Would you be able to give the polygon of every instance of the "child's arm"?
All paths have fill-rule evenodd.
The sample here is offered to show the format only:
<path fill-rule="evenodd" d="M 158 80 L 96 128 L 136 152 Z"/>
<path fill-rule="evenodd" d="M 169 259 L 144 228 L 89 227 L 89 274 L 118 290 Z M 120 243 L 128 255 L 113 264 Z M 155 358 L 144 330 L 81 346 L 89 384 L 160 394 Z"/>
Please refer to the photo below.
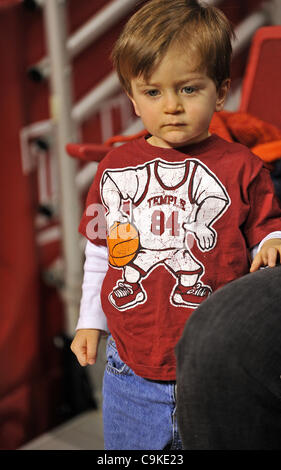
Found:
<path fill-rule="evenodd" d="M 82 295 L 80 307 L 80 313 L 75 336 L 70 348 L 76 356 L 79 362 L 83 366 L 96 363 L 98 346 L 101 334 L 105 332 L 108 333 L 106 318 L 102 309 L 100 298 L 100 293 L 102 284 L 108 268 L 107 257 L 107 248 L 102 246 L 96 246 L 88 241 L 86 247 L 85 254 L 86 258 L 84 266 L 84 276 L 82 288 Z"/>
<path fill-rule="evenodd" d="M 102 246 L 97 246 L 87 240 L 85 252 L 84 274 L 82 288 L 82 295 L 80 305 L 80 309 L 78 322 L 76 330 L 85 329 L 96 329 L 108 332 L 106 318 L 102 308 L 100 296 L 102 284 L 108 269 L 108 251 L 106 247 Z"/>
<path fill-rule="evenodd" d="M 264 241 L 261 246 L 258 252 L 255 256 L 253 260 L 250 268 L 250 272 L 254 272 L 258 270 L 261 266 L 265 266 L 272 267 L 276 266 L 279 257 L 279 263 L 281 258 L 281 238 L 272 238 Z"/>

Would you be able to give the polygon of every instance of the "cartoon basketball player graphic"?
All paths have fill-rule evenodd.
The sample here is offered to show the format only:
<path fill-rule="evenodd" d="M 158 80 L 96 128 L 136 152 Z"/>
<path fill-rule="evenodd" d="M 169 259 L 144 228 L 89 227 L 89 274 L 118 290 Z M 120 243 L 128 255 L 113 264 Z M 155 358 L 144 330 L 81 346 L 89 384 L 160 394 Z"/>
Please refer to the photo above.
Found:
<path fill-rule="evenodd" d="M 142 285 L 142 279 L 146 278 L 152 270 L 161 264 L 176 278 L 174 289 L 170 294 L 170 302 L 176 306 L 183 306 L 195 308 L 211 294 L 211 288 L 200 280 L 205 271 L 203 265 L 193 256 L 187 234 L 191 232 L 201 252 L 212 250 L 217 243 L 217 234 L 212 225 L 223 215 L 230 203 L 230 199 L 223 185 L 205 165 L 195 159 L 171 163 L 158 159 L 141 166 L 136 167 L 105 171 L 101 180 L 101 192 L 103 202 L 107 209 L 107 223 L 108 229 L 117 223 L 132 223 L 138 231 L 139 241 L 138 249 L 132 260 L 126 265 L 115 269 L 122 269 L 123 279 L 119 280 L 109 296 L 110 301 L 118 310 L 125 310 L 147 301 L 147 294 Z"/>

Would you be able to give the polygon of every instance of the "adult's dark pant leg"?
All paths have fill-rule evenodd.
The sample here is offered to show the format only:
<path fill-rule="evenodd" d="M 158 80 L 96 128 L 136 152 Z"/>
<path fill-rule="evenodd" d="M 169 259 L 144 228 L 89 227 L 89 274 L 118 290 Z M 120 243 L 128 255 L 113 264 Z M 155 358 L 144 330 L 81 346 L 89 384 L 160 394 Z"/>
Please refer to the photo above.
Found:
<path fill-rule="evenodd" d="M 221 288 L 200 306 L 189 319 L 176 349 L 177 361 L 177 404 L 178 422 L 184 449 L 197 450 L 256 450 L 281 450 L 281 265 L 274 268 L 267 268 L 248 275 Z"/>

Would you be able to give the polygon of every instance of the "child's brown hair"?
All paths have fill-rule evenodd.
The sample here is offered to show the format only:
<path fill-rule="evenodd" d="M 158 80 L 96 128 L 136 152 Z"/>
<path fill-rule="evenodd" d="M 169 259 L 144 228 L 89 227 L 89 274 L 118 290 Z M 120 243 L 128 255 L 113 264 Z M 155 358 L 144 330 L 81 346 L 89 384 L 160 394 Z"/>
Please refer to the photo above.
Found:
<path fill-rule="evenodd" d="M 215 83 L 218 89 L 225 78 L 230 78 L 230 67 L 232 48 L 231 41 L 234 36 L 233 29 L 224 14 L 218 9 L 212 6 L 200 4 L 195 0 L 150 0 L 133 15 L 125 26 L 112 52 L 112 59 L 122 85 L 128 94 L 131 95 L 131 79 L 143 75 L 145 79 L 149 79 L 155 68 L 170 46 L 176 44 L 183 48 L 183 52 L 197 52 L 198 63 L 194 65 L 196 69 L 204 70 Z"/>

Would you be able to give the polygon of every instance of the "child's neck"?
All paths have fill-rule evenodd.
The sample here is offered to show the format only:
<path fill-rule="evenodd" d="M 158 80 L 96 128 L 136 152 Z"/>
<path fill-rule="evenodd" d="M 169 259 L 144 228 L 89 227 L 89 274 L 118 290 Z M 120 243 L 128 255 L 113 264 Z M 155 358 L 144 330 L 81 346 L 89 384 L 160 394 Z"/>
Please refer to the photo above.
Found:
<path fill-rule="evenodd" d="M 186 147 L 193 144 L 200 143 L 207 139 L 207 138 L 211 136 L 211 134 L 212 133 L 208 132 L 205 138 L 201 139 L 197 141 L 191 140 L 190 142 L 188 141 L 184 143 L 182 143 L 178 145 L 170 145 L 164 141 L 161 141 L 156 137 L 152 135 L 145 140 L 152 146 L 158 147 L 161 148 L 178 149 L 184 147 Z"/>

